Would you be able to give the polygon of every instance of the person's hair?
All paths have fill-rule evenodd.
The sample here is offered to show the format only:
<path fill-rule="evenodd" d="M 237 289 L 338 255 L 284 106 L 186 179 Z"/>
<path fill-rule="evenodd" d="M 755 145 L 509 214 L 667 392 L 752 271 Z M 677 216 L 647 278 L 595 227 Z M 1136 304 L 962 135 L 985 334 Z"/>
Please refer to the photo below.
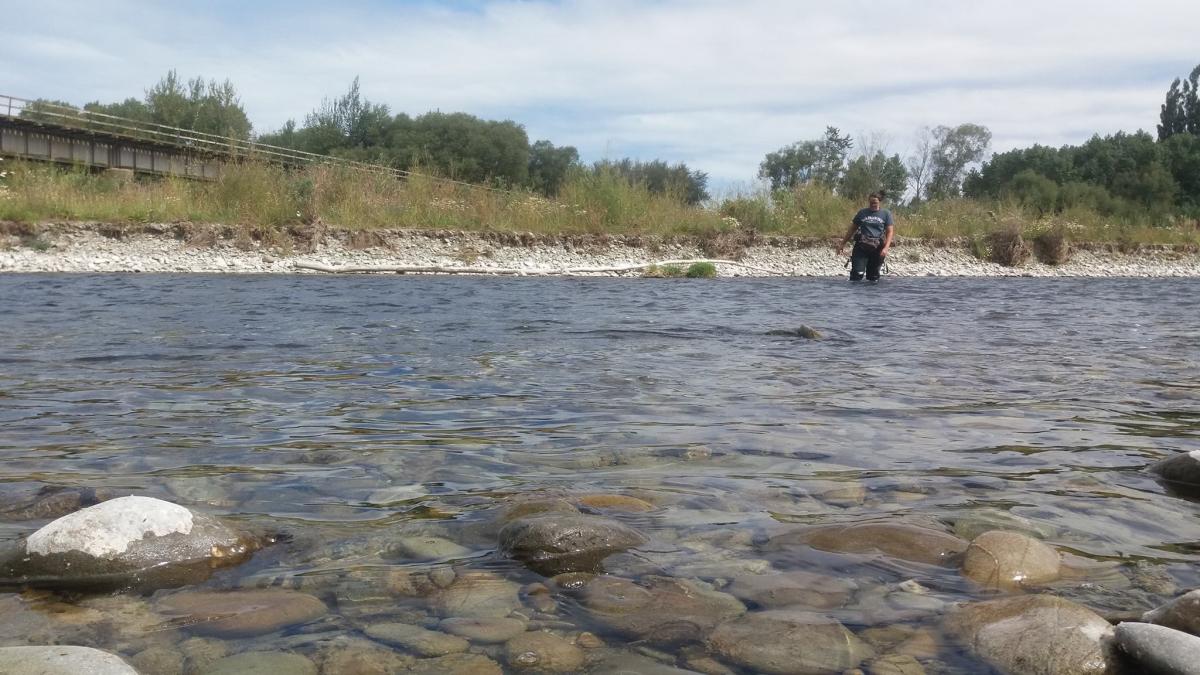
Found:
<path fill-rule="evenodd" d="M 869 198 L 877 198 L 881 201 L 884 201 L 887 193 L 883 190 L 879 190 L 874 192 L 869 195 Z"/>

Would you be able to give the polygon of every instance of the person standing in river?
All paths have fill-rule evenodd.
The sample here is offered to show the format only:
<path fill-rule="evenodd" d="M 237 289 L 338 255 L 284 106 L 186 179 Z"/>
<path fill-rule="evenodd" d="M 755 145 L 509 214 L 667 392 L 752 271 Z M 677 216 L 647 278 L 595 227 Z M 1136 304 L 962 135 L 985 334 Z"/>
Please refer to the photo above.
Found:
<path fill-rule="evenodd" d="M 853 239 L 854 245 L 851 254 L 850 281 L 860 281 L 865 276 L 868 281 L 878 281 L 880 274 L 880 269 L 890 249 L 894 232 L 894 218 L 889 210 L 881 208 L 884 192 L 879 191 L 869 195 L 867 207 L 860 210 L 853 219 L 850 227 L 837 249 L 837 255 L 844 255 L 845 245 Z"/>

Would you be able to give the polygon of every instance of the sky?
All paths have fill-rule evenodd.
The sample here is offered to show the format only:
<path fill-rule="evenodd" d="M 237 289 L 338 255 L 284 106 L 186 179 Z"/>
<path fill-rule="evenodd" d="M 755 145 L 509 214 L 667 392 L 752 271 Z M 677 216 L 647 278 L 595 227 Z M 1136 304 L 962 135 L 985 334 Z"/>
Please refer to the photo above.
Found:
<path fill-rule="evenodd" d="M 257 133 L 272 131 L 344 93 L 357 76 L 365 99 L 414 116 L 435 109 L 521 123 L 531 139 L 577 147 L 582 159 L 660 159 L 706 172 L 716 192 L 753 189 L 759 164 L 767 153 L 801 140 L 817 139 L 832 125 L 858 140 L 854 152 L 877 149 L 907 157 L 921 128 L 972 122 L 991 129 L 994 152 L 1035 145 L 1080 144 L 1093 135 L 1154 129 L 1167 87 L 1200 63 L 1200 3 L 1186 0 L 823 1 L 793 0 L 503 0 L 327 2 L 277 1 L 0 0 L 0 95 L 56 99 L 78 104 L 139 98 L 171 68 L 185 78 L 230 79 Z"/>

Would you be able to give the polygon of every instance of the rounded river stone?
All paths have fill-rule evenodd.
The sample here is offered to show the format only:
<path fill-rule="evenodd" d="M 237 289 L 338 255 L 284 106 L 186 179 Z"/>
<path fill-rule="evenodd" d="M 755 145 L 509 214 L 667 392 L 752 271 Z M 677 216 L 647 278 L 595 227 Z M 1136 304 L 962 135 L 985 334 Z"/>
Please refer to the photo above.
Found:
<path fill-rule="evenodd" d="M 55 520 L 30 535 L 15 552 L 0 564 L 0 576 L 21 584 L 44 587 L 110 587 L 137 586 L 145 588 L 170 587 L 202 581 L 210 575 L 213 568 L 241 563 L 258 547 L 254 538 L 234 530 L 213 517 L 193 512 L 179 505 L 148 497 L 129 496 L 106 501 Z"/>
<path fill-rule="evenodd" d="M 861 662 L 874 656 L 874 650 L 838 622 L 819 614 L 788 610 L 773 610 L 747 614 L 717 627 L 707 639 L 708 647 L 723 659 L 760 672 L 775 675 L 822 675 L 842 672 L 857 667 Z"/>
<path fill-rule="evenodd" d="M 1195 635 L 1200 635 L 1200 590 L 1193 590 L 1177 598 L 1158 608 L 1149 611 L 1142 615 L 1142 621 L 1167 627 L 1186 632 Z"/>
<path fill-rule="evenodd" d="M 1200 497 L 1200 450 L 1194 450 L 1189 452 L 1178 454 L 1155 463 L 1149 467 L 1149 471 L 1158 475 L 1171 491 L 1180 495 L 1192 497 Z"/>
<path fill-rule="evenodd" d="M 949 614 L 944 623 L 945 629 L 973 653 L 1002 672 L 1035 675 L 1098 675 L 1115 672 L 1112 626 L 1092 610 L 1059 597 L 1047 595 L 1029 595 L 1012 597 L 966 605 Z"/>
<path fill-rule="evenodd" d="M 560 637 L 544 632 L 526 632 L 507 642 L 505 646 L 506 660 L 513 669 L 524 672 L 559 673 L 573 673 L 581 669 L 586 661 L 582 650 Z"/>
<path fill-rule="evenodd" d="M 470 645 L 466 639 L 437 631 L 432 631 L 415 625 L 404 623 L 381 623 L 367 626 L 364 630 L 365 634 L 373 639 L 387 644 L 401 647 L 415 654 L 425 657 L 434 657 L 467 651 Z"/>
<path fill-rule="evenodd" d="M 765 608 L 777 608 L 793 606 L 815 609 L 828 609 L 841 607 L 857 587 L 854 581 L 800 570 L 763 574 L 748 574 L 736 576 L 727 591 L 740 599 Z"/>
<path fill-rule="evenodd" d="M 77 646 L 18 646 L 0 648 L 0 673 L 43 675 L 77 675 L 84 673 L 91 675 L 138 675 L 136 670 L 116 655 L 96 649 Z"/>
<path fill-rule="evenodd" d="M 459 636 L 478 643 L 503 643 L 525 632 L 527 628 L 527 621 L 515 618 L 481 618 L 453 617 L 442 620 L 439 624 L 439 629 L 448 633 Z"/>
<path fill-rule="evenodd" d="M 316 675 L 318 671 L 314 663 L 302 655 L 282 652 L 246 652 L 218 660 L 199 672 L 199 675 Z"/>
<path fill-rule="evenodd" d="M 548 576 L 574 571 L 597 571 L 603 559 L 611 555 L 646 543 L 647 539 L 636 531 L 616 521 L 592 515 L 562 513 L 546 513 L 512 521 L 499 532 L 500 547 L 514 558 L 525 563 L 536 572 Z"/>
<path fill-rule="evenodd" d="M 1115 638 L 1119 647 L 1149 673 L 1160 673 L 1166 675 L 1200 675 L 1200 637 L 1158 625 L 1134 622 L 1123 622 L 1115 627 Z"/>
<path fill-rule="evenodd" d="M 156 602 L 156 609 L 165 615 L 174 616 L 192 632 L 201 635 L 225 638 L 246 637 L 268 634 L 288 626 L 304 623 L 325 615 L 328 611 L 326 605 L 316 597 L 291 590 L 275 589 L 222 592 L 183 592 L 163 597 Z"/>
<path fill-rule="evenodd" d="M 521 606 L 519 595 L 520 585 L 487 572 L 470 572 L 456 576 L 450 585 L 434 594 L 430 604 L 439 615 L 449 617 L 494 618 L 504 617 Z"/>
<path fill-rule="evenodd" d="M 1027 586 L 1041 584 L 1059 579 L 1061 571 L 1061 557 L 1057 551 L 1040 541 L 1021 533 L 993 530 L 980 535 L 973 540 L 966 551 L 962 564 L 962 574 L 988 589 L 1019 590 Z"/>
<path fill-rule="evenodd" d="M 648 576 L 636 583 L 631 580 L 603 575 L 591 581 L 582 589 L 582 603 L 594 619 L 625 635 L 658 643 L 669 644 L 700 640 L 719 623 L 745 613 L 745 606 L 732 595 L 713 590 L 695 582 L 665 577 Z"/>
<path fill-rule="evenodd" d="M 792 545 L 803 544 L 824 551 L 838 553 L 879 553 L 903 560 L 934 565 L 950 565 L 969 547 L 967 542 L 945 532 L 904 523 L 876 523 L 856 524 L 814 527 L 781 535 L 770 540 L 767 545 L 768 550 L 782 550 Z"/>

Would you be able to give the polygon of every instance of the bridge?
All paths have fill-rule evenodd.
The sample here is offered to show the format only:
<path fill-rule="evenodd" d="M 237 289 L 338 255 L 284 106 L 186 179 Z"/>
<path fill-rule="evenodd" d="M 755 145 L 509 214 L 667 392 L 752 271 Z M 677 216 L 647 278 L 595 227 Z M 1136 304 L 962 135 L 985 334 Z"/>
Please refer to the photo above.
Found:
<path fill-rule="evenodd" d="M 317 163 L 330 163 L 367 171 L 388 173 L 400 179 L 416 174 L 394 168 L 342 159 L 276 146 L 126 118 L 64 105 L 0 95 L 0 156 L 81 166 L 97 169 L 122 169 L 137 173 L 205 180 L 216 180 L 224 164 L 252 159 L 293 166 Z"/>

